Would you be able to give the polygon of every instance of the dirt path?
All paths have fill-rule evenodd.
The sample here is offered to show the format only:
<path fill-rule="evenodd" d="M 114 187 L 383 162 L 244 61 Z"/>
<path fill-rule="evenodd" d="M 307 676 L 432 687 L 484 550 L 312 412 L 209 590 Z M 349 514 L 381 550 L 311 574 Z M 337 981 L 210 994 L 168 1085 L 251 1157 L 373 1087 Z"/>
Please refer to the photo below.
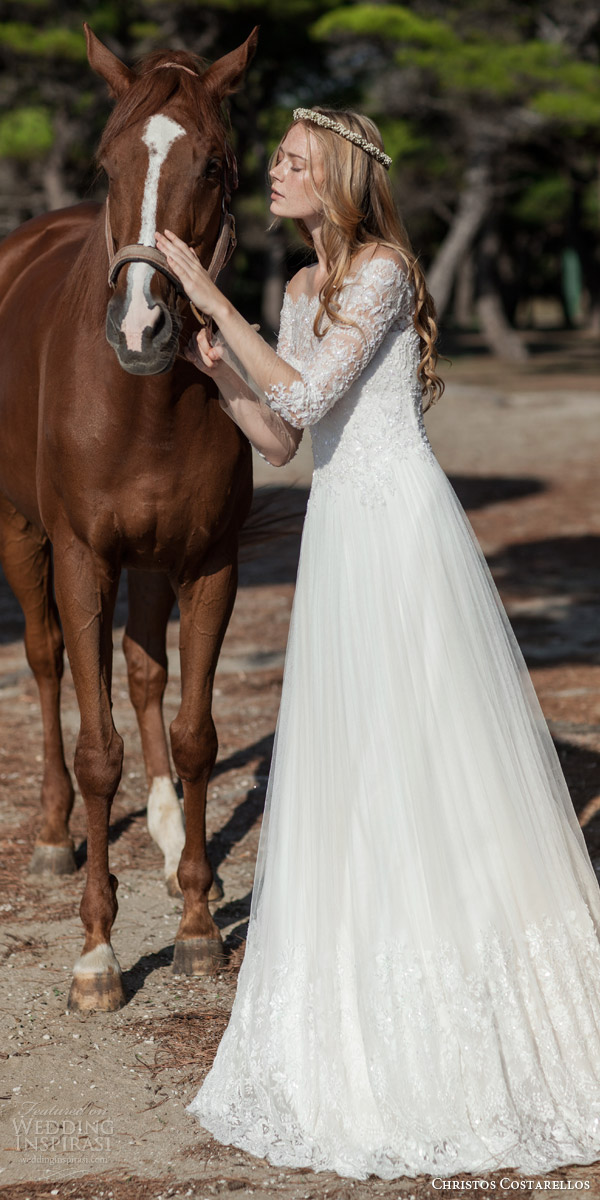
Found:
<path fill-rule="evenodd" d="M 244 561 L 240 589 L 217 675 L 214 712 L 221 744 L 208 807 L 209 852 L 226 894 L 214 912 L 232 958 L 220 976 L 195 979 L 172 976 L 170 964 L 181 904 L 165 894 L 159 854 L 146 831 L 144 778 L 138 739 L 126 691 L 124 662 L 116 633 L 115 720 L 127 743 L 123 783 L 113 809 L 111 867 L 120 879 L 114 946 L 125 975 L 129 1004 L 117 1014 L 79 1016 L 65 1012 L 71 969 L 82 942 L 78 910 L 85 868 L 85 818 L 80 798 L 72 819 L 80 869 L 75 876 L 45 885 L 26 876 L 38 812 L 41 730 L 36 692 L 19 641 L 21 618 L 4 584 L 0 582 L 0 796 L 5 884 L 1 896 L 0 1063 L 0 1188 L 11 1197 L 208 1197 L 222 1192 L 283 1197 L 433 1197 L 432 1180 L 350 1181 L 328 1172 L 284 1171 L 217 1142 L 184 1112 L 210 1064 L 231 1008 L 248 918 L 254 864 L 277 711 L 299 536 L 289 536 Z M 600 821 L 594 799 L 600 795 L 600 484 L 600 361 L 589 344 L 572 338 L 552 357 L 542 354 L 528 367 L 507 372 L 473 355 L 453 366 L 447 396 L 427 419 L 431 440 L 464 503 L 495 574 L 554 735 L 593 858 L 600 862 Z M 302 511 L 310 476 L 309 440 L 300 457 L 279 473 L 257 462 L 257 482 L 286 488 L 272 503 L 284 510 Z M 600 1198 L 599 1168 L 556 1171 L 552 1177 Z M 63 690 L 67 754 L 72 761 L 78 718 L 69 673 Z M 175 714 L 178 694 L 177 625 L 169 627 L 171 675 L 166 704 L 167 721 Z M 489 1180 L 514 1179 L 510 1171 Z M 121 602 L 116 625 L 125 619 Z"/>

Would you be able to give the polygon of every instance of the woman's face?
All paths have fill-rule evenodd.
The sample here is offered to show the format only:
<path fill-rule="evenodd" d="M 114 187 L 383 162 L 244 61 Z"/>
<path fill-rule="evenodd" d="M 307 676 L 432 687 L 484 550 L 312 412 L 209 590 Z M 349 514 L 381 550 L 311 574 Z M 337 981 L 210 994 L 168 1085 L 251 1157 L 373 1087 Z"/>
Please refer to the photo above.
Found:
<path fill-rule="evenodd" d="M 304 125 L 297 123 L 287 133 L 279 149 L 276 162 L 270 171 L 272 188 L 270 210 L 274 216 L 298 219 L 309 219 L 321 212 L 322 206 L 311 179 L 308 161 L 308 148 L 310 133 Z M 324 178 L 323 163 L 321 149 L 315 139 L 311 137 L 310 146 L 312 171 L 316 187 L 321 188 Z"/>

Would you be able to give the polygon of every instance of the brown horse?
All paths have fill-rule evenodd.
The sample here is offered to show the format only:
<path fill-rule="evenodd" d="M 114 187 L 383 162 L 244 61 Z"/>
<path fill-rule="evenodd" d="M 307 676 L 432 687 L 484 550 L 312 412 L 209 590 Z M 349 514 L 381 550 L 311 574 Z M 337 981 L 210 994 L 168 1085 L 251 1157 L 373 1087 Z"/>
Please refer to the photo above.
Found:
<path fill-rule="evenodd" d="M 113 724 L 111 704 L 112 620 L 121 567 L 129 567 L 129 616 L 124 641 L 131 697 L 138 717 L 150 790 L 148 826 L 164 849 L 171 890 L 180 885 L 185 904 L 175 943 L 174 971 L 190 973 L 209 971 L 223 958 L 222 938 L 207 905 L 213 877 L 205 847 L 206 790 L 218 748 L 211 710 L 214 671 L 236 593 L 238 533 L 252 502 L 251 446 L 220 408 L 214 386 L 177 352 L 182 338 L 188 340 L 195 321 L 154 243 L 155 228 L 170 227 L 195 248 L 204 265 L 219 268 L 232 237 L 226 210 L 234 169 L 221 114 L 222 97 L 239 87 L 256 47 L 257 29 L 241 47 L 206 68 L 196 56 L 182 51 L 156 52 L 131 71 L 86 28 L 90 66 L 106 80 L 117 101 L 97 153 L 108 176 L 110 206 L 86 203 L 30 221 L 7 238 L 0 249 L 0 553 L 7 577 L 26 615 L 26 653 L 39 687 L 44 725 L 43 821 L 31 867 L 58 872 L 73 869 L 73 847 L 68 828 L 74 792 L 64 758 L 59 711 L 64 636 L 81 713 L 74 768 L 87 811 L 89 871 L 80 909 L 86 937 L 70 990 L 70 1008 L 115 1010 L 125 1002 L 120 970 L 109 940 L 117 909 L 115 876 L 109 873 L 108 833 L 111 805 L 121 777 L 123 743 Z M 172 781 L 161 707 L 167 672 L 165 635 L 175 593 L 180 605 L 181 707 L 170 729 L 173 762 L 184 786 L 185 833 Z"/>

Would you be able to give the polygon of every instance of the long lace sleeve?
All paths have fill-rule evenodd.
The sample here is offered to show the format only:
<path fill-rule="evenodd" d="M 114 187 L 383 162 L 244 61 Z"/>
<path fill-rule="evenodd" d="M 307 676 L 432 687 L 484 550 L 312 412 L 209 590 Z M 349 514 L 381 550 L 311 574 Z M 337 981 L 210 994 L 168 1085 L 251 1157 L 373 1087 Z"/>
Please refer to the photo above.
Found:
<path fill-rule="evenodd" d="M 293 322 L 289 292 L 287 288 L 286 290 L 280 315 L 280 322 L 276 348 L 278 356 L 286 362 L 292 361 L 294 357 L 293 336 Z"/>
<path fill-rule="evenodd" d="M 311 362 L 300 366 L 285 353 L 288 348 L 287 326 L 284 320 L 287 305 L 283 310 L 278 352 L 280 357 L 293 363 L 302 378 L 289 384 L 275 383 L 266 392 L 267 402 L 274 411 L 280 413 L 293 426 L 300 429 L 315 423 L 344 395 L 368 364 L 401 311 L 412 307 L 412 287 L 403 269 L 395 258 L 380 253 L 375 257 L 362 264 L 343 289 L 341 313 L 356 324 L 332 323 L 325 333 Z"/>
<path fill-rule="evenodd" d="M 281 466 L 290 461 L 296 452 L 303 433 L 286 427 L 284 420 L 268 404 L 265 395 L 220 334 L 216 334 L 214 344 L 220 344 L 224 362 L 230 370 L 227 383 L 221 376 L 219 384 L 219 394 L 220 406 L 248 437 L 260 457 L 273 465 Z"/>

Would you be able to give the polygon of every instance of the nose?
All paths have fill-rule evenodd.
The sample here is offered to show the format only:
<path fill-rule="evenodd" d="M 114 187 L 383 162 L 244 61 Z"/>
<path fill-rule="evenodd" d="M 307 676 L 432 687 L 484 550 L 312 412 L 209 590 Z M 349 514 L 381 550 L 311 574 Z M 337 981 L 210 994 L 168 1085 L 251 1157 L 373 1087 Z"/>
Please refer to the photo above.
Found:
<path fill-rule="evenodd" d="M 144 264 L 133 264 L 126 287 L 120 287 L 107 305 L 106 334 L 108 342 L 114 349 L 121 366 L 131 374 L 156 374 L 170 369 L 176 355 L 181 322 L 177 313 L 172 311 L 164 300 L 152 294 L 151 285 L 153 270 Z M 148 273 L 142 283 L 141 272 Z"/>

